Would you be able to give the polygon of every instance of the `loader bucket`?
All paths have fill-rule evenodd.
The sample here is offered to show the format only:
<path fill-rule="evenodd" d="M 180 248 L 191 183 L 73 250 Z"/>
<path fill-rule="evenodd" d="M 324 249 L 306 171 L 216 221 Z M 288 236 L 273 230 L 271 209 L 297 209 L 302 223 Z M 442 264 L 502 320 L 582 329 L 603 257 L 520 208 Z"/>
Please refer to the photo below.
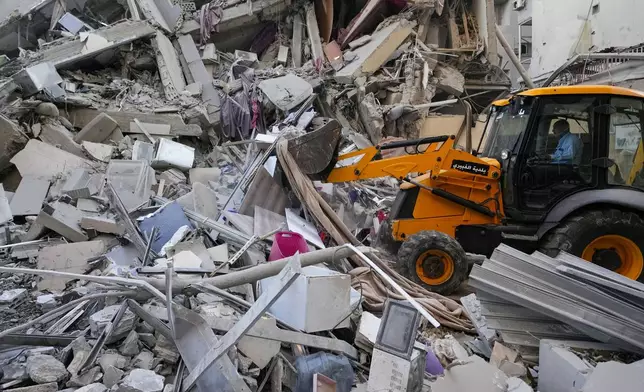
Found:
<path fill-rule="evenodd" d="M 301 136 L 288 140 L 288 149 L 302 171 L 304 173 L 308 175 L 319 175 L 324 177 L 324 173 L 330 171 L 335 164 L 337 156 L 338 147 L 341 136 L 341 126 L 336 120 L 328 118 L 324 118 L 316 129 Z"/>

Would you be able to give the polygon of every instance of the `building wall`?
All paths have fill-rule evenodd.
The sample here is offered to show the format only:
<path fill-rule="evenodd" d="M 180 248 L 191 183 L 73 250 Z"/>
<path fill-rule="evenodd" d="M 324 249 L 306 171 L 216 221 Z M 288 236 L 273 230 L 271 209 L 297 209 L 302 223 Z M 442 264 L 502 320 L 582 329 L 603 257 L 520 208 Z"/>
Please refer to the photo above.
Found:
<path fill-rule="evenodd" d="M 532 17 L 532 58 L 528 72 L 531 77 L 538 82 L 546 77 L 575 54 L 601 50 L 613 47 L 626 47 L 644 42 L 644 23 L 641 16 L 644 12 L 644 0 L 525 0 L 525 9 L 514 11 L 513 0 L 495 0 L 497 20 L 508 40 L 518 53 L 520 44 L 519 25 Z M 480 30 L 486 40 L 485 27 L 486 20 L 485 11 L 485 0 L 473 0 L 473 12 L 476 14 Z M 517 73 L 512 65 L 506 66 L 514 84 Z M 502 57 L 502 66 L 508 59 L 499 44 L 499 53 Z"/>
<path fill-rule="evenodd" d="M 629 46 L 644 42 L 644 27 L 641 16 L 644 12 L 644 1 L 635 0 L 526 0 L 532 18 L 533 30 L 533 56 L 529 72 L 533 78 L 539 79 L 553 71 L 575 54 L 591 51 L 598 51 L 608 48 Z M 593 9 L 593 5 L 599 6 Z"/>

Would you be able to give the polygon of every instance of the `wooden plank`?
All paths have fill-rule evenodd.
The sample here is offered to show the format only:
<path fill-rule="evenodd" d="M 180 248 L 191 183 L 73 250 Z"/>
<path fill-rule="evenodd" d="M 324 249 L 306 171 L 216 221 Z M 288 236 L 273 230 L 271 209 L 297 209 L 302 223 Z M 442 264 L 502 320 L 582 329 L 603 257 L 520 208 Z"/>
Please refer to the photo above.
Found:
<path fill-rule="evenodd" d="M 64 112 L 60 113 L 64 116 L 72 123 L 74 127 L 81 128 L 86 125 L 100 113 L 106 113 L 117 122 L 120 128 L 126 131 L 130 129 L 130 124 L 135 118 L 144 123 L 157 124 L 167 124 L 171 125 L 171 135 L 176 136 L 191 136 L 200 137 L 203 132 L 200 126 L 195 124 L 185 124 L 181 116 L 177 114 L 144 113 L 124 111 L 100 110 L 88 108 L 72 108 Z"/>

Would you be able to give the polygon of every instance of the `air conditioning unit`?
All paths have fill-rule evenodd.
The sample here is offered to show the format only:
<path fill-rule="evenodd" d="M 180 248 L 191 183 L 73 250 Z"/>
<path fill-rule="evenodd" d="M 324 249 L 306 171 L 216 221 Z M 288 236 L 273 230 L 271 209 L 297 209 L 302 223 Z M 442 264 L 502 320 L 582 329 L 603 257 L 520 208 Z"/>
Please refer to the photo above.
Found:
<path fill-rule="evenodd" d="M 514 0 L 513 3 L 514 10 L 520 10 L 525 8 L 526 4 L 526 0 Z"/>

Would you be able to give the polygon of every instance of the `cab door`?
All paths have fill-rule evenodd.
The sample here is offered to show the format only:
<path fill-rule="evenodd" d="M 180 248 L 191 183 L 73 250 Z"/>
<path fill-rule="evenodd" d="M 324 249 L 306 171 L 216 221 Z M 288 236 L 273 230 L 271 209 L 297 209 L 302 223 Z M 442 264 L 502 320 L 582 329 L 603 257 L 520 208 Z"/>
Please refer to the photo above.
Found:
<path fill-rule="evenodd" d="M 591 189 L 598 187 L 601 173 L 593 163 L 604 154 L 599 150 L 601 128 L 606 129 L 607 121 L 596 110 L 607 98 L 588 95 L 554 95 L 538 97 L 529 128 L 523 142 L 516 167 L 515 178 L 518 209 L 525 221 L 541 221 L 549 210 L 561 199 L 580 190 Z M 568 131 L 563 133 L 555 131 L 555 123 L 568 123 Z"/>

